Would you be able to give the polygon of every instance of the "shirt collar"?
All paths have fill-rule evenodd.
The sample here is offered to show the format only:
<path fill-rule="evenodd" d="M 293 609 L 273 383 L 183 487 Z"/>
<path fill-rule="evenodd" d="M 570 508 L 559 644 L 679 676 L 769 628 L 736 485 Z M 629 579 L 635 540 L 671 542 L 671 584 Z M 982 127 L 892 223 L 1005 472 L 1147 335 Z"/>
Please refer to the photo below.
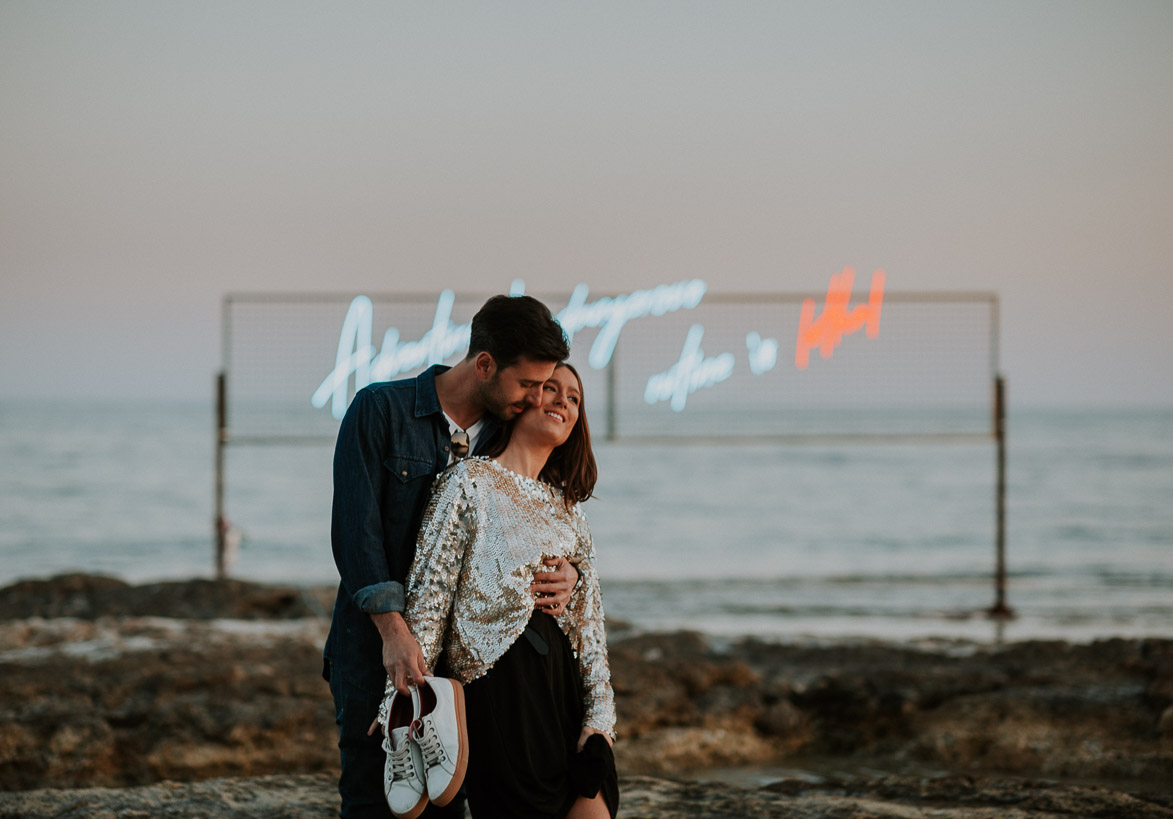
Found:
<path fill-rule="evenodd" d="M 439 374 L 451 368 L 444 365 L 435 365 L 420 373 L 416 378 L 416 400 L 414 414 L 418 418 L 442 412 L 436 389 L 435 378 Z"/>
<path fill-rule="evenodd" d="M 436 392 L 435 379 L 437 375 L 451 369 L 445 365 L 434 365 L 416 376 L 416 400 L 414 413 L 416 418 L 420 418 L 432 415 L 439 415 L 443 418 L 443 411 Z M 483 417 L 484 425 L 478 438 L 478 443 L 482 444 L 490 440 L 502 424 L 500 420 L 487 412 Z"/>

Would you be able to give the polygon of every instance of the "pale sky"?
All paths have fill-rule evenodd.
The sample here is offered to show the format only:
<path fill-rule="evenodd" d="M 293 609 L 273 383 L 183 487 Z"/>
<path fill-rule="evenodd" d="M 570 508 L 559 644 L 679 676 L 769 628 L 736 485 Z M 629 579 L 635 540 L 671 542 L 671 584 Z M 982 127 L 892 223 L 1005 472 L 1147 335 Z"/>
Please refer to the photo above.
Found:
<path fill-rule="evenodd" d="M 602 295 L 700 277 L 718 292 L 820 291 L 843 266 L 887 272 L 887 290 L 996 291 L 1001 299 L 1001 363 L 1014 405 L 1173 404 L 1173 2 L 604 2 L 576 3 L 76 2 L 0 1 L 0 396 L 208 398 L 220 358 L 220 301 L 227 291 L 504 292 L 518 276 L 535 292 L 568 292 L 581 281 Z"/>

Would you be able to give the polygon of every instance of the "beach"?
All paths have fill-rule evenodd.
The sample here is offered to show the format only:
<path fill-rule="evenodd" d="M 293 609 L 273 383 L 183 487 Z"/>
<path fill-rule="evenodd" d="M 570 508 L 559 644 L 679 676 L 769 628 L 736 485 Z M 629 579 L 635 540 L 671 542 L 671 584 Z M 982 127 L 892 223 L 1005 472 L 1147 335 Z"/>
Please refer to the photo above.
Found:
<path fill-rule="evenodd" d="M 717 639 L 694 632 L 645 632 L 638 624 L 613 621 L 607 625 L 621 736 L 616 745 L 624 816 L 1132 816 L 1173 817 L 1173 640 L 1155 638 L 995 643 L 949 640 L 808 639 L 784 643 L 756 639 Z M 321 677 L 321 653 L 333 588 L 193 580 L 136 584 L 98 575 L 75 574 L 14 583 L 0 590 L 0 816 L 328 816 L 336 813 L 336 736 L 328 687 Z"/>
<path fill-rule="evenodd" d="M 361 608 L 384 607 L 415 560 L 425 498 L 468 433 L 470 458 L 526 438 L 479 425 L 481 417 L 516 415 L 518 389 L 546 394 L 543 362 L 561 358 L 578 370 L 575 432 L 595 460 L 537 476 L 574 501 L 575 546 L 599 586 L 617 708 L 622 817 L 1173 817 L 1173 235 L 1161 214 L 1173 213 L 1173 2 L 427 3 L 0 2 L 0 272 L 0 817 L 324 817 L 338 814 L 338 719 L 321 657 L 340 576 Z M 460 368 L 394 411 L 345 414 L 367 386 L 415 378 L 434 365 Z M 560 325 L 568 350 L 536 330 L 547 321 L 473 321 L 494 294 L 538 298 Z"/>

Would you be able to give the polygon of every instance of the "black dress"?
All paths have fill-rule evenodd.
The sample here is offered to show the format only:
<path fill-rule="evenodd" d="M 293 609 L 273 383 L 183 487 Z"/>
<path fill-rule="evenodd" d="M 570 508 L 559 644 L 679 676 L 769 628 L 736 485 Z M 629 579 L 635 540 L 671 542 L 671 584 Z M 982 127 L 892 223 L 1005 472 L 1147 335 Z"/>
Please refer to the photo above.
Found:
<path fill-rule="evenodd" d="M 486 674 L 465 685 L 469 746 L 469 761 L 465 783 L 469 807 L 475 819 L 493 817 L 564 818 L 579 795 L 592 797 L 601 791 L 612 817 L 618 812 L 618 783 L 612 750 L 602 736 L 592 736 L 581 754 L 575 751 L 583 720 L 583 696 L 578 667 L 565 634 L 550 615 L 534 611 L 524 632 Z"/>

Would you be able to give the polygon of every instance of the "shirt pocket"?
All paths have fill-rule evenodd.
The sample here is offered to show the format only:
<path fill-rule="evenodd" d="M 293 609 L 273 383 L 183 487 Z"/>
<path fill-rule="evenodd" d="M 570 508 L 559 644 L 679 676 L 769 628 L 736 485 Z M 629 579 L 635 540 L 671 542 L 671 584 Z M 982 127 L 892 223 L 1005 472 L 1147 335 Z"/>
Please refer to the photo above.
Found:
<path fill-rule="evenodd" d="M 392 522 L 404 522 L 412 519 L 417 512 L 417 507 L 425 497 L 432 480 L 435 476 L 433 463 L 430 459 L 401 455 L 394 455 L 385 459 L 383 464 L 389 475 L 388 485 L 388 504 L 386 512 Z"/>

